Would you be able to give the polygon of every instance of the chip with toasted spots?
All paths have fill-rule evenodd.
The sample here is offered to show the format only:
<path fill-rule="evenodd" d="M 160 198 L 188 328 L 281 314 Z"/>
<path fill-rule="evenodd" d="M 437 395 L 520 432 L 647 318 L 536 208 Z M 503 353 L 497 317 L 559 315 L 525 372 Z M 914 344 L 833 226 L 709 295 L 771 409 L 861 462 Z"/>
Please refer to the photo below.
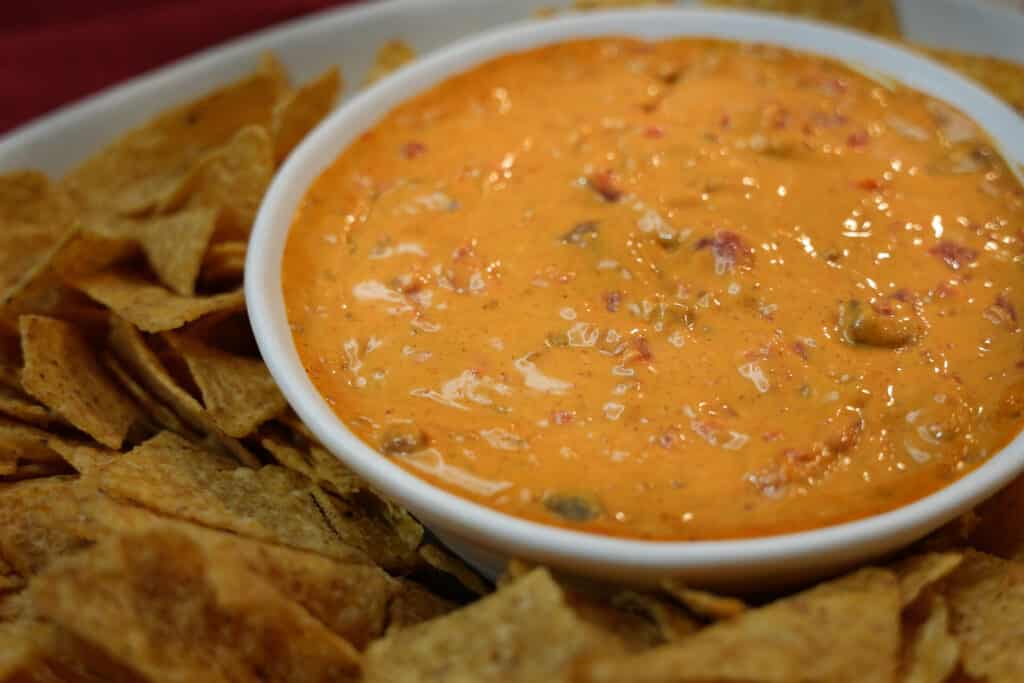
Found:
<path fill-rule="evenodd" d="M 194 167 L 206 154 L 230 141 L 238 131 L 249 125 L 268 126 L 282 87 L 280 65 L 273 59 L 237 82 L 209 93 L 194 101 L 161 114 L 147 124 L 124 135 L 67 175 L 62 183 L 80 205 L 128 215 L 144 214 L 165 203 L 178 191 L 192 172 Z"/>
<path fill-rule="evenodd" d="M 136 402 L 144 411 L 150 419 L 154 427 L 164 430 L 172 431 L 180 435 L 192 437 L 196 435 L 194 431 L 185 425 L 175 412 L 165 405 L 136 381 L 118 358 L 110 352 L 104 352 L 101 357 L 101 362 L 119 384 Z"/>
<path fill-rule="evenodd" d="M 961 563 L 963 558 L 962 554 L 953 552 L 933 553 L 913 556 L 900 561 L 891 567 L 899 579 L 902 605 L 906 607 L 918 599 L 922 592 L 954 571 Z"/>
<path fill-rule="evenodd" d="M 402 40 L 395 39 L 382 44 L 377 50 L 373 64 L 367 74 L 365 80 L 366 85 L 372 84 L 415 59 L 417 54 L 414 49 Z"/>
<path fill-rule="evenodd" d="M 208 207 L 219 211 L 218 235 L 243 239 L 249 234 L 260 203 L 273 175 L 274 162 L 272 140 L 263 126 L 249 126 L 242 129 L 223 146 L 211 152 L 198 162 L 193 170 L 183 181 L 180 187 L 165 203 L 164 210 L 170 210 L 185 205 L 193 207 Z"/>
<path fill-rule="evenodd" d="M 23 316 L 19 321 L 22 349 L 25 365 L 22 371 L 22 381 L 25 391 L 75 426 L 105 445 L 115 449 L 121 447 L 133 426 L 139 422 L 141 413 L 136 404 L 126 397 L 101 367 L 94 352 L 80 332 L 67 322 L 40 316 Z"/>
<path fill-rule="evenodd" d="M 713 620 L 727 619 L 740 615 L 748 609 L 746 603 L 737 598 L 719 595 L 691 588 L 679 579 L 670 578 L 663 580 L 660 584 L 662 590 L 697 616 Z"/>
<path fill-rule="evenodd" d="M 97 536 L 97 530 L 85 512 L 88 502 L 95 494 L 95 489 L 73 477 L 63 476 L 19 482 L 7 489 L 0 491 L 0 554 L 20 576 L 29 577 L 39 572 L 57 557 L 87 547 Z"/>
<path fill-rule="evenodd" d="M 280 164 L 298 144 L 332 109 L 343 86 L 340 72 L 336 67 L 332 67 L 319 76 L 284 96 L 274 109 L 271 130 L 273 140 L 275 160 Z"/>
<path fill-rule="evenodd" d="M 563 591 L 545 570 L 538 569 L 469 606 L 442 617 L 391 633 L 385 638 L 372 644 L 367 652 L 365 683 L 407 683 L 415 681 L 443 680 L 449 683 L 485 683 L 492 681 L 503 683 L 569 681 L 577 661 L 607 644 L 607 638 L 583 622 L 567 604 Z"/>
<path fill-rule="evenodd" d="M 228 287 L 237 286 L 243 279 L 247 248 L 247 244 L 242 241 L 227 241 L 211 245 L 203 261 L 199 277 L 200 284 L 208 290 L 218 290 Z"/>
<path fill-rule="evenodd" d="M 416 549 L 422 541 L 424 529 L 408 512 L 369 489 L 365 489 L 341 496 L 332 495 L 316 487 L 311 492 L 332 529 L 343 542 L 366 553 L 380 566 L 394 573 L 405 573 L 420 567 L 421 561 Z"/>
<path fill-rule="evenodd" d="M 313 497 L 314 486 L 302 476 L 276 466 L 268 466 L 258 469 L 239 467 L 230 459 L 169 432 L 164 432 L 119 457 L 103 469 L 98 477 L 101 491 L 119 500 L 139 505 L 168 516 L 296 548 L 309 550 L 343 561 L 360 560 L 364 555 L 339 538 L 328 523 Z"/>
<path fill-rule="evenodd" d="M 958 665 L 960 654 L 959 644 L 950 632 L 949 611 L 945 599 L 940 595 L 932 595 L 926 604 L 918 606 L 904 620 L 904 630 L 907 635 L 904 649 L 901 669 L 903 674 L 900 680 L 904 683 L 942 683 L 948 680 Z"/>
<path fill-rule="evenodd" d="M 140 385 L 173 410 L 175 414 L 193 428 L 205 435 L 222 450 L 228 453 L 244 464 L 257 467 L 261 462 L 241 442 L 227 435 L 215 425 L 196 398 L 178 384 L 156 354 L 148 346 L 141 333 L 124 319 L 114 316 L 111 321 L 109 343 L 117 357 Z M 162 418 L 168 423 L 165 427 L 178 433 L 184 432 L 171 426 L 174 422 L 165 415 L 154 413 L 155 417 Z"/>
<path fill-rule="evenodd" d="M 335 456 L 315 442 L 311 434 L 297 433 L 278 420 L 263 425 L 258 433 L 260 445 L 270 453 L 279 464 L 302 474 L 330 492 L 340 495 L 345 495 L 366 488 L 367 484 Z"/>
<path fill-rule="evenodd" d="M 1024 114 L 1024 65 L 1016 62 L 986 55 L 967 54 L 944 49 L 925 46 L 917 46 L 931 57 L 975 80 Z"/>
<path fill-rule="evenodd" d="M 682 641 L 627 658 L 594 662 L 589 673 L 593 681 L 667 682 L 692 682 L 716 680 L 774 682 L 806 681 L 855 682 L 892 682 L 896 672 L 900 643 L 900 589 L 894 573 L 881 569 L 867 568 L 725 621 L 710 626 Z"/>
<path fill-rule="evenodd" d="M 192 378 L 198 387 L 208 416 L 226 434 L 238 438 L 249 435 L 260 425 L 284 411 L 287 404 L 269 371 L 260 359 L 240 356 L 216 349 L 184 334 L 166 334 L 165 338 L 186 363 Z"/>
<path fill-rule="evenodd" d="M 420 546 L 418 550 L 420 557 L 430 566 L 437 570 L 453 577 L 464 587 L 472 593 L 480 596 L 490 594 L 494 588 L 473 569 L 462 560 L 437 544 L 427 543 Z"/>
<path fill-rule="evenodd" d="M 189 297 L 176 294 L 159 285 L 150 282 L 139 275 L 120 271 L 107 271 L 78 279 L 74 283 L 81 291 L 146 332 L 157 332 L 176 329 L 209 313 L 240 309 L 244 303 L 244 294 L 241 290 L 210 296 Z"/>
<path fill-rule="evenodd" d="M 201 680 L 205 681 L 328 682 L 358 681 L 360 669 L 359 655 L 353 647 L 240 561 L 222 553 L 211 559 L 197 542 L 182 534 L 166 531 L 114 536 L 75 557 L 56 563 L 35 581 L 30 591 L 41 616 L 141 673 L 146 680 L 158 682 Z"/>
<path fill-rule="evenodd" d="M 892 0 L 857 0 L 850 2 L 837 2 L 833 0 L 703 0 L 706 5 L 752 10 L 785 13 L 805 18 L 819 20 L 891 38 L 899 38 L 902 34 L 898 12 Z"/>
<path fill-rule="evenodd" d="M 990 683 L 1010 683 L 1018 681 L 1024 668 L 1024 648 L 1019 646 L 1024 640 L 1024 565 L 974 551 L 969 551 L 965 554 L 962 564 L 945 580 L 942 591 L 949 605 L 951 630 L 960 645 L 963 670 L 970 677 Z"/>
<path fill-rule="evenodd" d="M 382 636 L 389 620 L 389 605 L 402 589 L 401 584 L 365 559 L 342 562 L 313 553 L 285 547 L 162 517 L 145 509 L 121 504 L 106 499 L 95 507 L 95 517 L 98 523 L 118 533 L 137 533 L 155 531 L 170 531 L 187 537 L 200 546 L 211 563 L 225 556 L 239 561 L 248 569 L 273 585 L 286 597 L 300 604 L 329 628 L 361 650 L 373 639 Z"/>

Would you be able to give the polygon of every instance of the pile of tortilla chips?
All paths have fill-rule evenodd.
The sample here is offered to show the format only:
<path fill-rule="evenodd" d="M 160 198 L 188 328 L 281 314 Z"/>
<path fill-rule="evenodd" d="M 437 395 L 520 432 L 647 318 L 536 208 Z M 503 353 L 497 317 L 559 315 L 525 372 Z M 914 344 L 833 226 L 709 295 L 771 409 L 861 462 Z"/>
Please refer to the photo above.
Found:
<path fill-rule="evenodd" d="M 577 582 L 515 562 L 495 588 L 428 538 L 415 518 L 368 486 L 323 448 L 289 409 L 255 350 L 240 292 L 247 236 L 262 196 L 281 161 L 334 104 L 342 85 L 336 68 L 296 87 L 276 60 L 267 56 L 250 75 L 129 131 L 58 182 L 30 170 L 0 175 L 0 683 L 241 681 L 496 682 L 887 682 L 1024 681 L 1024 478 L 981 507 L 880 567 L 867 567 L 790 595 L 765 595 L 754 585 L 757 602 L 710 594 L 671 580 L 648 590 Z M 712 3 L 794 11 L 898 37 L 898 18 L 888 0 L 838 3 L 718 0 Z M 1021 66 L 988 58 L 934 53 L 1024 108 L 1024 71 Z M 396 41 L 383 46 L 370 80 L 412 58 L 412 50 Z M 579 0 L 580 9 L 621 3 Z"/>

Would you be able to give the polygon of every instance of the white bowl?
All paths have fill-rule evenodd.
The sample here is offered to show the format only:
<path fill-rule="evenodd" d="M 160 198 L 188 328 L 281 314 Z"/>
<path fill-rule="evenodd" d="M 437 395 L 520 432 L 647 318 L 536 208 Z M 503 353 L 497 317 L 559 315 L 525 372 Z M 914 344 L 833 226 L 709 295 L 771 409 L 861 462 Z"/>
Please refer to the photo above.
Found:
<path fill-rule="evenodd" d="M 397 105 L 453 75 L 504 54 L 571 39 L 611 34 L 650 39 L 695 36 L 767 43 L 832 57 L 873 73 L 882 74 L 958 106 L 989 132 L 1011 164 L 1024 164 L 1024 119 L 985 91 L 939 65 L 886 41 L 817 24 L 759 14 L 697 10 L 646 10 L 588 14 L 517 24 L 464 40 L 416 62 L 348 101 L 327 119 L 297 148 L 277 175 L 264 200 L 249 244 L 245 289 L 250 318 L 263 357 L 294 410 L 333 453 L 364 478 L 412 511 L 445 543 L 488 575 L 495 576 L 509 557 L 540 562 L 578 574 L 643 584 L 671 574 L 698 585 L 756 590 L 811 579 L 884 554 L 917 539 L 980 502 L 1024 469 L 1024 435 L 977 469 L 939 492 L 895 510 L 857 521 L 805 532 L 742 540 L 683 542 L 629 540 L 561 529 L 509 516 L 448 493 L 405 471 L 355 437 L 329 407 L 309 379 L 295 349 L 287 320 L 281 286 L 281 260 L 295 210 L 312 182 L 352 142 Z"/>

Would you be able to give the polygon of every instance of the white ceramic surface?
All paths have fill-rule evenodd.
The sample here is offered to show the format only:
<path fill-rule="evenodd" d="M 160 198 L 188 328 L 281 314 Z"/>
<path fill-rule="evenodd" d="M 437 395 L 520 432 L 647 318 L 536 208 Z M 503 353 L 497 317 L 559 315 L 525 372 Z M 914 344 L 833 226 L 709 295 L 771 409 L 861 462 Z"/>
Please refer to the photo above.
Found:
<path fill-rule="evenodd" d="M 252 236 L 247 265 L 246 293 L 251 319 L 263 356 L 292 406 L 326 446 L 364 477 L 413 511 L 444 540 L 490 574 L 509 556 L 536 560 L 582 574 L 617 578 L 642 583 L 670 574 L 710 586 L 765 587 L 812 578 L 903 546 L 978 503 L 1024 468 L 1024 435 L 974 472 L 938 493 L 890 513 L 814 531 L 748 540 L 700 542 L 644 542 L 573 532 L 510 517 L 440 490 L 395 465 L 354 437 L 320 396 L 301 367 L 287 324 L 280 284 L 281 257 L 293 213 L 311 182 L 348 144 L 394 106 L 448 77 L 501 54 L 581 36 L 628 35 L 651 39 L 688 35 L 765 42 L 831 56 L 896 79 L 961 107 L 997 139 L 1010 162 L 1024 163 L 1024 120 L 986 92 L 953 73 L 896 45 L 816 24 L 760 15 L 694 10 L 662 10 L 579 16 L 519 24 L 460 42 L 419 61 L 350 100 L 301 144 L 278 174 L 265 199 Z"/>

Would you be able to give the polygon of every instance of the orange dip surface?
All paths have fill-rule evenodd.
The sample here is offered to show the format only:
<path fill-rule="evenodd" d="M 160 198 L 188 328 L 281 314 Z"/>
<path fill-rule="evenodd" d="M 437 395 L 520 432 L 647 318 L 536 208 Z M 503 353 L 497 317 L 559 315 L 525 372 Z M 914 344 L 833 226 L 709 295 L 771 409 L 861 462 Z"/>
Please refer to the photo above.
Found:
<path fill-rule="evenodd" d="M 714 539 L 755 536 L 817 528 L 889 510 L 949 485 L 1007 444 L 1024 422 L 1024 348 L 1018 312 L 1023 311 L 1024 191 L 976 124 L 951 107 L 909 89 L 877 81 L 830 60 L 773 48 L 703 40 L 678 40 L 649 44 L 620 38 L 566 43 L 497 59 L 446 82 L 398 108 L 360 138 L 313 184 L 294 219 L 283 262 L 284 295 L 295 343 L 311 379 L 342 420 L 365 442 L 410 471 L 451 492 L 518 517 L 604 534 L 653 539 Z"/>

